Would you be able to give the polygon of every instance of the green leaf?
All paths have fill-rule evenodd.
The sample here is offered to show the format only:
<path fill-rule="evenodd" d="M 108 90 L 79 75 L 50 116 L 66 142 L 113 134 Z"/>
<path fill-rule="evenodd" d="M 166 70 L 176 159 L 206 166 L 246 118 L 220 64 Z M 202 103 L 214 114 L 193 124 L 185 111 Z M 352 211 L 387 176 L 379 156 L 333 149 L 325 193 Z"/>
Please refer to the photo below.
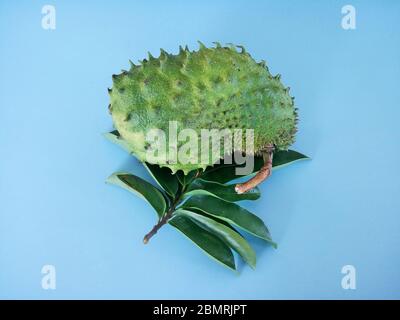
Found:
<path fill-rule="evenodd" d="M 129 153 L 132 154 L 133 154 L 130 147 L 128 145 L 123 138 L 122 138 L 117 130 L 115 130 L 108 133 L 105 133 L 103 134 L 105 138 L 119 146 Z"/>
<path fill-rule="evenodd" d="M 221 164 L 208 168 L 201 176 L 202 179 L 221 183 L 226 183 L 232 180 L 243 177 L 245 177 L 240 175 L 236 175 L 236 169 L 237 165 L 233 164 Z M 273 170 L 280 168 L 298 161 L 309 159 L 308 157 L 296 151 L 290 150 L 286 151 L 278 151 L 274 153 L 273 158 Z M 248 176 L 254 174 L 260 170 L 264 163 L 263 156 L 254 156 L 254 168 L 252 172 Z"/>
<path fill-rule="evenodd" d="M 178 188 L 178 181 L 176 175 L 173 175 L 171 170 L 170 169 L 165 167 L 161 167 L 158 165 L 148 163 L 144 163 L 144 165 L 148 170 L 150 174 L 158 184 L 161 187 L 172 197 L 174 197 L 177 192 Z"/>
<path fill-rule="evenodd" d="M 183 187 L 185 184 L 185 176 L 183 172 L 183 171 L 180 170 L 176 172 L 176 173 L 177 178 L 179 182 Z"/>
<path fill-rule="evenodd" d="M 185 186 L 191 183 L 198 173 L 200 171 L 196 170 L 192 170 L 186 175 L 182 172 L 184 171 L 179 171 L 176 173 L 178 180 L 181 184 L 183 186 Z"/>
<path fill-rule="evenodd" d="M 185 184 L 186 185 L 190 184 L 195 178 L 197 175 L 199 171 L 200 170 L 192 170 L 194 171 L 190 171 L 187 175 L 184 176 L 184 180 Z"/>
<path fill-rule="evenodd" d="M 230 249 L 221 239 L 214 235 L 210 232 L 202 228 L 188 218 L 183 216 L 175 216 L 170 219 L 168 223 L 177 229 L 181 232 L 192 241 L 209 256 L 232 270 L 236 270 L 235 264 L 234 257 Z"/>
<path fill-rule="evenodd" d="M 236 232 L 243 237 L 241 233 L 230 224 L 227 222 L 221 219 L 214 216 L 208 214 L 203 211 L 194 208 L 190 208 L 190 211 L 195 213 L 199 215 L 203 215 L 204 216 L 212 219 L 221 224 L 222 224 Z"/>
<path fill-rule="evenodd" d="M 224 184 L 225 183 L 238 177 L 236 176 L 235 172 L 235 168 L 237 165 L 233 163 L 232 164 L 228 164 L 220 163 L 221 164 L 216 164 L 211 167 L 209 167 L 201 174 L 201 178 L 205 180 L 212 181 Z"/>
<path fill-rule="evenodd" d="M 189 218 L 195 222 L 199 223 L 206 229 L 221 238 L 226 244 L 237 252 L 244 260 L 247 263 L 254 269 L 256 265 L 256 255 L 254 251 L 246 240 L 238 233 L 231 228 L 228 227 L 223 224 L 219 223 L 213 219 L 207 217 L 188 210 L 178 209 L 175 213 L 176 216 L 184 216 Z"/>
<path fill-rule="evenodd" d="M 252 234 L 269 242 L 274 246 L 277 246 L 272 240 L 269 231 L 261 219 L 247 210 L 234 203 L 231 203 L 212 196 L 204 195 L 194 196 L 188 199 L 182 206 L 183 209 L 192 208 L 200 210 L 212 216 L 214 216 L 238 227 Z"/>
<path fill-rule="evenodd" d="M 110 183 L 121 187 L 133 193 L 146 200 L 156 211 L 159 218 L 165 213 L 167 206 L 165 199 L 161 191 L 148 182 L 134 175 L 128 173 L 120 172 L 112 175 L 107 179 L 107 183 Z"/>
<path fill-rule="evenodd" d="M 215 196 L 223 200 L 231 202 L 239 201 L 244 200 L 257 200 L 260 196 L 260 192 L 257 187 L 253 189 L 246 193 L 238 194 L 235 190 L 235 184 L 226 185 L 211 181 L 207 181 L 202 179 L 195 179 L 188 187 L 186 192 L 185 197 L 197 195 L 208 195 Z"/>
<path fill-rule="evenodd" d="M 273 154 L 273 170 L 284 167 L 285 166 L 296 162 L 299 161 L 310 159 L 309 157 L 305 156 L 305 155 L 293 150 L 290 150 L 286 151 L 279 151 Z"/>

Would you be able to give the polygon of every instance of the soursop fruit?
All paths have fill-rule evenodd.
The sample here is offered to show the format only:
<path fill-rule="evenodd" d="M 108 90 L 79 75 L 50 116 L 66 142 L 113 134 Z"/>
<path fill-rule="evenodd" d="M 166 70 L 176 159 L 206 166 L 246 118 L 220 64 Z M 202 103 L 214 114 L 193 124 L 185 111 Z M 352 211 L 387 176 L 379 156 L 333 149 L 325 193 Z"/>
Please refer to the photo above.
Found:
<path fill-rule="evenodd" d="M 280 81 L 280 75 L 272 76 L 263 61 L 258 63 L 241 47 L 230 46 L 222 47 L 218 42 L 214 48 L 208 48 L 201 44 L 198 52 L 181 47 L 178 55 L 170 54 L 162 50 L 158 59 L 150 55 L 138 65 L 131 64 L 131 69 L 113 77 L 113 86 L 109 90 L 111 101 L 109 108 L 116 129 L 105 136 L 135 155 L 149 172 L 153 183 L 128 172 L 116 172 L 107 179 L 109 183 L 119 186 L 145 199 L 153 208 L 157 216 L 157 222 L 143 238 L 143 242 L 147 244 L 163 225 L 170 225 L 194 243 L 210 257 L 233 270 L 237 270 L 233 250 L 253 269 L 256 265 L 256 253 L 243 234 L 255 236 L 276 247 L 267 227 L 261 219 L 237 203 L 243 200 L 257 200 L 261 194 L 257 186 L 271 174 L 272 166 L 276 169 L 298 161 L 308 159 L 305 155 L 287 148 L 295 141 L 297 114 L 292 97 Z M 213 145 L 211 149 L 203 148 L 202 134 L 204 130 L 214 130 L 225 140 L 227 132 L 246 131 L 239 135 L 233 135 L 233 144 L 226 147 L 225 143 Z M 248 180 L 243 183 L 233 183 L 243 176 L 236 171 L 243 168 L 241 161 L 226 162 L 225 156 L 234 152 L 254 156 L 254 165 L 247 175 Z M 159 148 L 157 140 L 149 141 L 148 134 L 155 128 L 158 138 L 165 138 L 165 148 Z M 192 135 L 188 142 L 173 135 L 186 131 L 181 129 L 188 129 Z M 248 131 L 254 141 L 254 149 L 248 149 Z M 155 150 L 159 153 L 157 158 L 150 162 L 148 154 Z M 182 149 L 196 152 L 180 153 Z M 222 157 L 220 165 L 214 163 Z M 180 156 L 175 158 L 177 151 Z"/>
<path fill-rule="evenodd" d="M 155 147 L 146 140 L 146 133 L 153 129 L 159 129 L 166 133 L 167 145 L 172 122 L 176 123 L 178 132 L 186 128 L 194 129 L 200 139 L 202 129 L 254 129 L 254 154 L 260 154 L 267 148 L 272 146 L 277 150 L 286 150 L 294 141 L 296 130 L 297 114 L 293 99 L 288 90 L 280 81 L 280 75 L 272 76 L 264 61 L 257 63 L 246 51 L 243 47 L 230 45 L 222 47 L 218 42 L 215 47 L 209 48 L 200 43 L 199 51 L 193 51 L 180 47 L 178 55 L 170 54 L 161 49 L 159 57 L 155 58 L 151 54 L 138 65 L 131 63 L 130 71 L 124 71 L 118 75 L 113 75 L 113 87 L 109 89 L 110 99 L 109 108 L 115 127 L 132 153 L 141 161 L 148 161 L 145 153 Z M 161 166 L 169 167 L 174 173 L 181 169 L 185 174 L 192 170 L 209 166 L 228 152 L 221 147 L 212 149 L 211 154 L 207 155 L 208 163 L 201 162 L 204 150 L 200 150 L 200 141 L 196 142 L 199 154 L 195 160 L 191 154 L 185 161 L 170 162 L 168 154 L 162 154 L 155 163 Z M 246 152 L 245 134 L 243 134 L 239 142 L 233 151 Z M 178 150 L 186 142 L 178 141 L 176 146 Z M 165 152 L 170 151 L 166 147 Z"/>

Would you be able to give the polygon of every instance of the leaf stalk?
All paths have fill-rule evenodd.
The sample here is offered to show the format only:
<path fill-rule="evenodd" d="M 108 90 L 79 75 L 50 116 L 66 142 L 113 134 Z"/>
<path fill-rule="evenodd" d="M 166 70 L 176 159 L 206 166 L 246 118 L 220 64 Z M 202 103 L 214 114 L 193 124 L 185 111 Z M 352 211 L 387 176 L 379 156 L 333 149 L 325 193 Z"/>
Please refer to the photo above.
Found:
<path fill-rule="evenodd" d="M 182 190 L 177 196 L 171 206 L 166 213 L 160 219 L 156 225 L 144 236 L 143 241 L 144 244 L 147 244 L 152 237 L 156 234 L 161 227 L 168 223 L 169 219 L 172 218 L 174 212 L 181 199 L 182 195 L 184 194 L 184 190 Z"/>

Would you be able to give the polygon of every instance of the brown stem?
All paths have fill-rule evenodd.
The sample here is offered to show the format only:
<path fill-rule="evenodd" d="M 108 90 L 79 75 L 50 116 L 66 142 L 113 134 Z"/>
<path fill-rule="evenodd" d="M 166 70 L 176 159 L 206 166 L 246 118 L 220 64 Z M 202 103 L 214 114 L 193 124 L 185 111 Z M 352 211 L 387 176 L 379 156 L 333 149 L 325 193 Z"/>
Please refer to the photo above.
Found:
<path fill-rule="evenodd" d="M 172 216 L 172 214 L 174 210 L 174 208 L 171 208 L 159 221 L 151 230 L 151 231 L 144 236 L 143 241 L 144 244 L 147 244 L 151 237 L 153 237 L 163 225 L 165 225 Z"/>
<path fill-rule="evenodd" d="M 273 148 L 272 148 L 265 153 L 264 162 L 264 164 L 262 168 L 258 171 L 256 175 L 244 183 L 238 184 L 235 186 L 235 190 L 238 194 L 242 194 L 254 188 L 271 175 L 272 170 Z"/>
<path fill-rule="evenodd" d="M 183 189 L 175 199 L 173 203 L 167 212 L 150 231 L 150 232 L 145 235 L 143 239 L 143 244 L 147 244 L 151 238 L 155 235 L 162 226 L 165 225 L 172 216 L 175 209 L 180 200 L 184 190 Z"/>

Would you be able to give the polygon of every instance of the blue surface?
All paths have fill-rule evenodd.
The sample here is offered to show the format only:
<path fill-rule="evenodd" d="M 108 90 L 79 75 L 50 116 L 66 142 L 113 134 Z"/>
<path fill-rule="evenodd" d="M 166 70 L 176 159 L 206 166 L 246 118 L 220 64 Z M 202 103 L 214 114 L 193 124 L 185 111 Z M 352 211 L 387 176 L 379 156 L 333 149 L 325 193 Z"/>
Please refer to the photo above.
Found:
<path fill-rule="evenodd" d="M 400 298 L 400 181 L 399 177 L 400 59 L 400 1 L 350 1 L 357 11 L 357 30 L 342 30 L 341 23 L 343 1 L 109 1 L 50 1 L 57 9 L 57 28 L 53 32 L 41 29 L 41 11 L 44 1 L 2 1 L 0 9 L 0 298 L 266 298 Z M 154 224 L 155 215 L 147 204 L 123 190 L 103 183 L 107 176 L 117 170 L 128 169 L 148 178 L 139 164 L 122 150 L 104 139 L 101 134 L 111 129 L 111 119 L 107 112 L 108 98 L 107 89 L 111 84 L 111 75 L 128 66 L 128 59 L 137 60 L 145 57 L 148 50 L 157 55 L 159 47 L 175 52 L 179 44 L 188 44 L 191 49 L 197 48 L 196 40 L 243 44 L 256 59 L 265 59 L 273 73 L 281 73 L 283 82 L 291 87 L 300 111 L 299 135 L 293 148 L 312 157 L 312 161 L 299 163 L 276 172 L 262 187 L 262 200 L 244 205 L 265 220 L 279 246 L 278 251 L 253 240 L 258 256 L 257 271 L 241 267 L 238 275 L 212 261 L 175 230 L 166 227 L 145 247 L 141 238 Z M 357 290 L 344 290 L 341 286 L 341 267 L 349 263 L 357 269 Z M 57 290 L 43 290 L 41 269 L 44 264 L 55 265 L 57 273 Z"/>

